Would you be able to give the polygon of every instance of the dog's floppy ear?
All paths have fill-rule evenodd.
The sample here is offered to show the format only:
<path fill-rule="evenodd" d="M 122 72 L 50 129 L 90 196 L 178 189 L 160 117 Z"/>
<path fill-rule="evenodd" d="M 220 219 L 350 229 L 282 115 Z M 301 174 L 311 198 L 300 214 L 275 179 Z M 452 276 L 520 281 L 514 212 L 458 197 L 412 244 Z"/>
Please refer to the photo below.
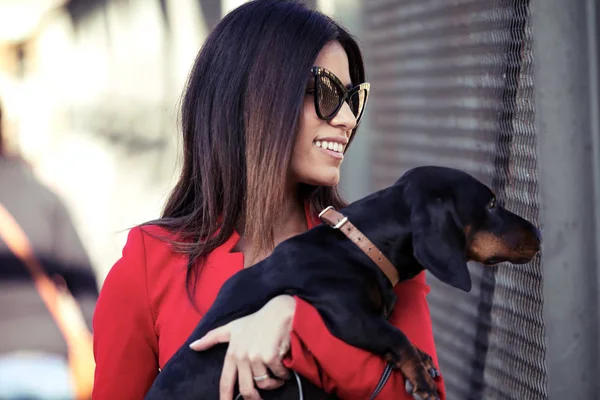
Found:
<path fill-rule="evenodd" d="M 466 240 L 464 231 L 457 225 L 455 210 L 439 198 L 437 202 L 417 204 L 411 211 L 411 223 L 412 227 L 414 256 L 421 265 L 442 281 L 467 292 L 471 290 L 471 280 L 469 271 L 466 264 L 465 247 Z"/>

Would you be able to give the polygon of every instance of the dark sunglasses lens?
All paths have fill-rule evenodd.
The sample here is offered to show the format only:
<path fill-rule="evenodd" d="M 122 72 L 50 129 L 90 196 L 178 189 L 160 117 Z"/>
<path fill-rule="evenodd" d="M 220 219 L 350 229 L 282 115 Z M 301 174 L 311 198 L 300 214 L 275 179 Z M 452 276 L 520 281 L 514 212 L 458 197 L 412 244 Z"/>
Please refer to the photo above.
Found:
<path fill-rule="evenodd" d="M 343 95 L 339 87 L 328 77 L 325 75 L 320 77 L 319 81 L 318 96 L 318 106 L 321 114 L 325 119 L 332 117 L 338 110 L 340 106 L 342 97 Z"/>
<path fill-rule="evenodd" d="M 367 97 L 368 93 L 366 89 L 361 89 L 352 95 L 349 100 L 348 103 L 352 111 L 356 118 L 357 122 L 360 120 L 364 111 Z"/>

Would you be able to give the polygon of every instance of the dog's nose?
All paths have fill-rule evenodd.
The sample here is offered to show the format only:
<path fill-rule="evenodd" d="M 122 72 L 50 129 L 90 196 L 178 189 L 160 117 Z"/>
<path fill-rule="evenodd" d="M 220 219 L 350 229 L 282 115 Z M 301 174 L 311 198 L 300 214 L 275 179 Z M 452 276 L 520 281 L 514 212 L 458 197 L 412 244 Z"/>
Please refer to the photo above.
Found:
<path fill-rule="evenodd" d="M 536 228 L 534 228 L 534 233 L 532 243 L 533 248 L 537 254 L 541 249 L 542 234 L 540 230 Z"/>
<path fill-rule="evenodd" d="M 540 229 L 535 229 L 535 235 L 537 240 L 541 245 L 542 239 L 542 233 Z"/>

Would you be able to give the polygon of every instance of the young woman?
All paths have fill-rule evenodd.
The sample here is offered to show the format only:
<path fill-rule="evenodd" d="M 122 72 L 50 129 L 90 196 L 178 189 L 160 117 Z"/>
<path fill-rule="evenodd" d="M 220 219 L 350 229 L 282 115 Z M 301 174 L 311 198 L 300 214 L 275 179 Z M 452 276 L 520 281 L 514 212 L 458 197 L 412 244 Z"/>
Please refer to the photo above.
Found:
<path fill-rule="evenodd" d="M 258 0 L 247 3 L 227 15 L 209 36 L 197 58 L 188 81 L 182 105 L 184 162 L 182 174 L 166 205 L 161 219 L 131 230 L 123 255 L 107 276 L 94 316 L 95 351 L 97 364 L 94 400 L 142 399 L 161 368 L 189 336 L 215 298 L 222 284 L 232 275 L 269 255 L 276 244 L 317 224 L 315 214 L 327 205 L 344 206 L 336 188 L 344 153 L 355 132 L 364 109 L 368 91 L 361 54 L 353 38 L 331 19 L 297 2 L 281 0 Z M 221 399 L 232 399 L 236 381 L 245 400 L 260 399 L 256 388 L 274 389 L 290 376 L 287 368 L 293 368 L 316 384 L 346 399 L 367 399 L 375 389 L 386 365 L 380 357 L 350 346 L 330 335 L 315 308 L 298 298 L 279 295 L 257 312 L 215 330 L 193 345 L 198 352 L 220 342 L 230 342 L 221 379 Z M 436 358 L 426 295 L 429 289 L 422 274 L 396 286 L 399 305 L 390 319 L 421 349 Z M 377 399 L 413 399 L 405 391 L 404 378 L 395 371 Z M 443 397 L 443 382 L 437 381 Z"/>

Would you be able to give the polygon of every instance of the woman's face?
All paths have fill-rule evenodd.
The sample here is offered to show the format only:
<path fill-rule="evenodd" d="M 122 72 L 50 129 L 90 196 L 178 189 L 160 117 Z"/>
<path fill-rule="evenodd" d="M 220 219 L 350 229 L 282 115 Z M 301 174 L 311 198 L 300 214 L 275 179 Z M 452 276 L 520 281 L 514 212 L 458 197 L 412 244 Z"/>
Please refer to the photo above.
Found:
<path fill-rule="evenodd" d="M 349 140 L 356 123 L 355 117 L 346 101 L 335 117 L 328 121 L 320 119 L 316 112 L 314 102 L 314 94 L 306 94 L 299 124 L 299 131 L 293 151 L 291 165 L 291 178 L 293 183 L 303 183 L 316 186 L 332 186 L 338 184 L 340 177 L 340 167 L 344 157 L 343 152 Z M 339 42 L 335 41 L 327 44 L 318 55 L 315 66 L 323 67 L 336 75 L 345 86 L 352 84 L 349 71 L 349 62 L 345 51 Z M 312 89 L 314 85 L 314 81 L 312 77 L 308 85 Z"/>

